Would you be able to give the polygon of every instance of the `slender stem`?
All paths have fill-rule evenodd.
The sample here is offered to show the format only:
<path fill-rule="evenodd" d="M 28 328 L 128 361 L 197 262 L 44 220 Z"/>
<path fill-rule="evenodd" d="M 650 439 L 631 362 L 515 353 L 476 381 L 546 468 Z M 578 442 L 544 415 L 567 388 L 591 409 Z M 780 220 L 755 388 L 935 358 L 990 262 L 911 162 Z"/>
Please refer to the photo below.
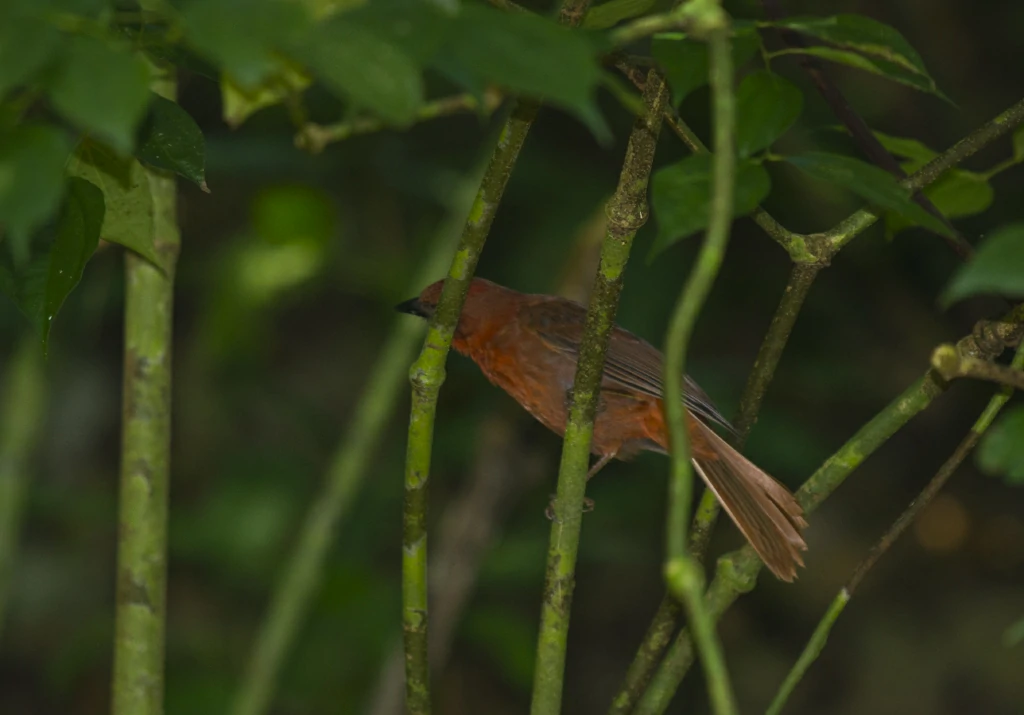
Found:
<path fill-rule="evenodd" d="M 297 147 L 314 154 L 321 153 L 329 144 L 347 139 L 352 136 L 380 131 L 388 126 L 384 121 L 374 117 L 361 117 L 352 120 L 326 125 L 311 123 L 303 124 L 295 138 Z M 420 122 L 464 112 L 479 111 L 486 115 L 491 114 L 501 104 L 502 96 L 497 91 L 489 90 L 484 95 L 482 104 L 475 96 L 468 94 L 456 95 L 425 103 L 417 110 L 414 122 Z"/>
<path fill-rule="evenodd" d="M 628 45 L 658 33 L 674 30 L 684 29 L 686 16 L 680 9 L 675 9 L 661 14 L 649 15 L 635 19 L 611 31 L 608 38 L 612 46 L 621 47 Z"/>
<path fill-rule="evenodd" d="M 932 356 L 932 366 L 947 380 L 966 377 L 993 382 L 1019 389 L 1024 389 L 1024 372 L 1018 367 L 1007 367 L 993 362 L 962 355 L 955 346 L 946 344 L 936 348 Z"/>
<path fill-rule="evenodd" d="M 766 715 L 779 715 L 793 689 L 823 649 L 827 641 L 828 636 L 833 625 L 850 600 L 850 593 L 844 587 L 836 596 L 816 628 L 799 658 L 766 711 Z"/>
<path fill-rule="evenodd" d="M 664 79 L 652 70 L 643 99 L 647 111 L 635 121 L 630 137 L 617 189 L 607 207 L 608 225 L 601 251 L 600 264 L 590 298 L 571 399 L 560 466 L 548 556 L 531 709 L 532 715 L 555 715 L 560 714 L 569 620 L 587 470 L 601 376 L 622 286 L 622 277 L 634 237 L 647 218 L 646 194 L 664 107 L 669 99 Z"/>
<path fill-rule="evenodd" d="M 163 711 L 167 536 L 171 409 L 172 314 L 174 269 L 180 244 L 176 213 L 176 187 L 174 178 L 163 171 L 146 169 L 154 204 L 153 243 L 164 270 L 133 253 L 126 253 L 125 330 L 122 443 L 112 707 L 114 715 L 157 715 Z M 177 85 L 172 75 L 166 73 L 154 82 L 153 91 L 174 100 Z"/>
<path fill-rule="evenodd" d="M 948 385 L 934 370 L 929 370 L 863 427 L 816 471 L 798 491 L 796 496 L 807 513 L 812 512 L 869 456 L 915 415 L 925 409 Z M 715 576 L 708 588 L 706 599 L 712 613 L 720 615 L 742 594 L 753 589 L 762 564 L 750 546 L 719 558 Z M 692 640 L 688 630 L 683 630 L 674 641 L 636 709 L 635 715 L 652 715 L 664 713 L 693 660 Z M 998 321 L 980 321 L 972 333 L 957 343 L 962 354 L 989 360 L 998 355 L 1009 345 L 1016 345 L 1024 336 L 1024 306 L 1017 306 Z"/>
<path fill-rule="evenodd" d="M 811 638 L 781 686 L 767 711 L 767 715 L 778 715 L 796 686 L 823 649 L 832 627 L 868 572 L 913 522 L 921 511 L 931 502 L 971 452 L 1013 393 L 1013 387 L 1006 386 L 993 396 L 966 436 L 921 492 L 902 513 L 855 570 L 846 585 L 837 595 L 817 626 Z M 1012 365 L 1017 370 L 1024 368 L 1024 342 L 1016 352 Z"/>
<path fill-rule="evenodd" d="M 740 442 L 745 441 L 756 421 L 767 388 L 771 381 L 800 311 L 810 289 L 823 266 L 817 263 L 796 263 L 793 267 L 789 280 L 765 338 L 762 343 L 741 398 L 734 425 L 739 435 Z"/>
<path fill-rule="evenodd" d="M 712 189 L 708 229 L 694 269 L 678 301 L 666 341 L 665 379 L 665 409 L 670 438 L 672 463 L 669 500 L 665 576 L 669 591 L 685 604 L 703 663 L 714 711 L 719 715 L 737 712 L 722 649 L 703 597 L 704 583 L 702 567 L 689 556 L 686 546 L 686 526 L 689 519 L 693 478 L 686 427 L 686 413 L 681 394 L 686 349 L 697 317 L 722 263 L 732 221 L 735 151 L 735 102 L 728 16 L 718 7 L 717 21 L 708 34 L 710 83 L 712 94 L 715 151 L 712 160 Z"/>
<path fill-rule="evenodd" d="M 9 360 L 3 379 L 3 400 L 0 406 L 0 634 L 3 629 L 18 548 L 19 534 L 25 507 L 32 459 L 40 443 L 47 399 L 47 382 L 37 338 L 33 335 L 22 340 Z"/>
<path fill-rule="evenodd" d="M 340 522 L 346 515 L 366 475 L 369 461 L 377 447 L 388 419 L 394 410 L 418 342 L 422 339 L 421 322 L 398 317 L 378 357 L 343 437 L 339 442 L 326 475 L 323 490 L 311 506 L 299 537 L 273 594 L 232 708 L 233 715 L 263 715 L 269 709 L 280 670 L 299 630 L 305 621 L 318 588 L 325 560 Z M 411 290 L 417 291 L 445 270 L 460 233 L 483 171 L 477 169 L 455 192 L 447 221 L 440 227 L 429 253 L 412 283 Z"/>

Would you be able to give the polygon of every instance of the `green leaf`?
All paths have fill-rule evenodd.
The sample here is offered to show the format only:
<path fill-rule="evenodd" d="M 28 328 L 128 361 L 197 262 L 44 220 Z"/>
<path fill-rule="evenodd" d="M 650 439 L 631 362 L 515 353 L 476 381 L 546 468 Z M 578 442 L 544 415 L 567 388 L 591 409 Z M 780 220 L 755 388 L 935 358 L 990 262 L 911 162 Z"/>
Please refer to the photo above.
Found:
<path fill-rule="evenodd" d="M 150 109 L 141 129 L 138 148 L 136 154 L 140 160 L 156 168 L 174 172 L 193 182 L 204 191 L 209 191 L 205 181 L 205 141 L 202 132 L 192 117 L 177 103 L 154 93 L 151 100 Z"/>
<path fill-rule="evenodd" d="M 695 155 L 656 172 L 652 182 L 652 201 L 654 213 L 658 224 L 658 232 L 649 257 L 653 257 L 678 241 L 706 228 L 711 194 L 711 157 L 707 155 Z M 750 161 L 742 161 L 737 165 L 733 213 L 734 217 L 744 216 L 752 211 L 770 193 L 771 183 L 767 171 L 760 164 Z"/>
<path fill-rule="evenodd" d="M 302 4 L 278 0 L 191 0 L 183 10 L 186 38 L 193 47 L 218 65 L 244 89 L 253 90 L 270 77 L 279 66 L 279 53 L 304 36 L 309 25 L 309 19 Z"/>
<path fill-rule="evenodd" d="M 872 204 L 895 212 L 915 224 L 924 226 L 942 235 L 949 235 L 949 229 L 939 220 L 913 201 L 911 192 L 902 186 L 891 174 L 880 168 L 853 158 L 822 152 L 810 152 L 799 155 L 786 157 L 787 161 L 814 178 L 844 187 Z"/>
<path fill-rule="evenodd" d="M 1000 228 L 982 243 L 971 260 L 959 270 L 942 294 L 941 303 L 947 306 L 966 297 L 977 294 L 999 294 L 1015 298 L 1024 297 L 1024 223 L 1015 223 Z"/>
<path fill-rule="evenodd" d="M 590 8 L 585 16 L 582 25 L 585 30 L 600 30 L 609 28 L 624 20 L 640 16 L 646 13 L 656 5 L 658 0 L 612 0 Z"/>
<path fill-rule="evenodd" d="M 1019 163 L 1019 162 L 1024 161 L 1024 125 L 1023 125 L 1015 130 L 1012 136 L 1014 161 Z"/>
<path fill-rule="evenodd" d="M 69 137 L 63 131 L 51 126 L 27 124 L 0 135 L 0 226 L 5 228 L 11 244 L 11 252 L 19 265 L 28 258 L 29 235 L 50 218 L 59 205 L 63 189 L 63 168 L 72 147 Z"/>
<path fill-rule="evenodd" d="M 788 54 L 802 54 L 845 65 L 872 73 L 936 96 L 950 103 L 949 98 L 939 90 L 931 78 L 908 70 L 899 65 L 876 58 L 869 58 L 851 51 L 826 47 L 809 47 L 807 48 L 792 48 L 784 51 Z"/>
<path fill-rule="evenodd" d="M 0 257 L 0 290 L 11 297 L 39 333 L 44 354 L 47 350 L 49 334 L 53 319 L 68 296 L 80 280 L 86 264 L 95 251 L 104 214 L 103 194 L 94 186 L 83 179 L 70 178 L 67 183 L 65 199 L 58 221 L 48 246 L 21 268 L 17 268 L 4 257 Z"/>
<path fill-rule="evenodd" d="M 0 3 L 0 100 L 11 89 L 28 81 L 51 59 L 60 44 L 60 34 L 52 23 L 46 21 L 37 10 L 6 3 Z"/>
<path fill-rule="evenodd" d="M 120 152 L 127 153 L 132 149 L 136 129 L 143 117 L 150 97 L 149 86 L 150 78 L 148 66 L 138 55 L 85 35 L 75 35 L 66 41 L 66 53 L 49 88 L 50 97 L 58 110 L 71 121 L 109 143 Z"/>
<path fill-rule="evenodd" d="M 849 14 L 822 18 L 798 17 L 781 20 L 773 24 L 815 37 L 839 48 L 851 50 L 902 67 L 908 71 L 930 78 L 921 57 L 896 29 L 867 17 Z"/>
<path fill-rule="evenodd" d="M 428 63 L 445 43 L 453 29 L 451 16 L 438 7 L 438 2 L 431 3 L 426 0 L 371 0 L 344 13 L 345 23 L 359 26 L 379 39 L 399 49 L 420 65 Z"/>
<path fill-rule="evenodd" d="M 691 92 L 708 83 L 708 62 L 707 47 L 704 42 L 691 39 L 680 33 L 663 33 L 655 36 L 652 41 L 653 56 L 661 66 L 672 91 L 673 106 L 678 107 Z M 751 27 L 734 28 L 733 34 L 732 53 L 734 66 L 738 68 L 751 59 L 760 47 L 760 37 L 755 28 Z"/>
<path fill-rule="evenodd" d="M 596 60 L 595 47 L 584 33 L 561 26 L 551 20 L 531 14 L 507 14 L 482 5 L 473 4 L 464 6 L 454 25 L 451 37 L 439 54 L 439 60 L 462 67 L 467 73 L 516 93 L 543 100 L 570 112 L 585 123 L 598 138 L 608 138 L 609 131 L 595 104 L 596 89 L 601 77 L 601 70 Z"/>
<path fill-rule="evenodd" d="M 1002 476 L 1007 483 L 1019 486 L 1024 485 L 1024 407 L 1018 406 L 1006 412 L 985 434 L 979 447 L 978 456 L 978 464 L 983 471 L 993 475 Z"/>
<path fill-rule="evenodd" d="M 318 24 L 302 47 L 296 49 L 314 72 L 328 87 L 358 107 L 368 109 L 390 123 L 401 126 L 411 123 L 424 96 L 424 87 L 420 69 L 411 58 L 395 46 L 358 24 L 348 22 L 345 13 Z"/>
<path fill-rule="evenodd" d="M 797 87 L 778 75 L 767 71 L 757 71 L 744 78 L 737 89 L 736 98 L 737 125 L 736 132 L 736 147 L 740 158 L 746 158 L 768 147 L 786 131 L 799 118 L 803 105 L 803 95 Z"/>
<path fill-rule="evenodd" d="M 100 238 L 121 245 L 134 251 L 162 269 L 165 269 L 154 247 L 153 241 L 154 211 L 151 187 L 144 168 L 136 159 L 129 157 L 120 157 L 103 145 L 87 139 L 77 147 L 67 167 L 68 176 L 83 178 L 100 188 L 105 199 L 106 210 Z"/>
<path fill-rule="evenodd" d="M 272 73 L 260 84 L 250 88 L 243 88 L 228 75 L 224 75 L 220 81 L 223 109 L 223 119 L 233 128 L 238 128 L 249 116 L 262 109 L 283 103 L 288 97 L 301 94 L 312 83 L 312 77 L 298 65 L 279 58 L 277 70 Z"/>
<path fill-rule="evenodd" d="M 909 163 L 903 165 L 903 169 L 909 174 L 920 168 L 936 157 L 938 153 L 916 139 L 896 137 L 877 131 L 872 132 L 885 149 L 895 156 L 907 159 Z"/>

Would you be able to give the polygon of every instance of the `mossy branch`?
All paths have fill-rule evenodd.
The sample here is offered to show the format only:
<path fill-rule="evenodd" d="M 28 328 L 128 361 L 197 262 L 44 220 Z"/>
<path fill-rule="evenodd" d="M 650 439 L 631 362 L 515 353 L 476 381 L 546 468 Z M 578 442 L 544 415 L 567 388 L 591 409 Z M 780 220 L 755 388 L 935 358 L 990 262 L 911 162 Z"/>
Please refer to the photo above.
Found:
<path fill-rule="evenodd" d="M 125 253 L 126 268 L 122 446 L 118 541 L 112 712 L 116 715 L 158 715 L 163 712 L 168 500 L 170 455 L 172 326 L 174 270 L 180 243 L 176 212 L 176 184 L 171 174 L 153 169 L 145 170 L 154 203 L 153 243 L 164 270 L 133 253 Z M 165 74 L 154 82 L 153 91 L 173 100 L 177 91 L 173 75 Z"/>
<path fill-rule="evenodd" d="M 422 338 L 421 322 L 398 317 L 389 337 L 379 353 L 351 419 L 330 463 L 322 492 L 312 504 L 292 553 L 285 561 L 286 567 L 274 591 L 232 708 L 233 715 L 262 715 L 269 710 L 279 673 L 298 632 L 306 620 L 320 581 L 325 561 L 339 524 L 345 517 L 364 480 L 373 454 L 396 404 L 417 344 Z M 446 269 L 478 186 L 482 170 L 477 170 L 457 189 L 449 211 L 449 219 L 439 228 L 428 255 L 412 283 L 411 289 L 416 292 Z"/>
<path fill-rule="evenodd" d="M 600 264 L 589 302 L 563 446 L 549 547 L 531 710 L 532 715 L 556 715 L 560 714 L 570 610 L 593 425 L 606 353 L 617 309 L 624 271 L 634 237 L 648 215 L 646 194 L 664 107 L 668 100 L 668 90 L 662 77 L 652 70 L 644 95 L 645 113 L 634 122 L 617 189 L 607 207 L 608 227 L 601 251 Z"/>
<path fill-rule="evenodd" d="M 931 502 L 973 450 L 1000 411 L 1013 394 L 1014 386 L 1005 386 L 991 398 L 985 409 L 955 450 L 921 492 L 901 514 L 855 570 L 846 585 L 836 595 L 795 664 L 785 679 L 767 711 L 767 715 L 778 715 L 796 686 L 824 648 L 829 634 L 837 619 L 851 599 L 865 576 L 912 523 L 924 508 Z M 1024 343 L 1021 343 L 1010 366 L 1019 372 L 1024 368 Z"/>

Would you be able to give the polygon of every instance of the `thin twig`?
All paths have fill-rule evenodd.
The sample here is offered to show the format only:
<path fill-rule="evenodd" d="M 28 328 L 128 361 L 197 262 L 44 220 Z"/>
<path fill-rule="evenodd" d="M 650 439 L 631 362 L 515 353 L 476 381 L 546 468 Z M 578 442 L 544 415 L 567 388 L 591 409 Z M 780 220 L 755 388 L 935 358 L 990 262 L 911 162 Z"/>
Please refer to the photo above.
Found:
<path fill-rule="evenodd" d="M 397 402 L 418 342 L 422 339 L 421 322 L 397 317 L 392 331 L 379 353 L 372 373 L 366 377 L 365 387 L 344 434 L 331 460 L 321 493 L 312 504 L 292 553 L 285 561 L 286 566 L 274 591 L 231 711 L 235 715 L 262 715 L 269 710 L 280 670 L 299 630 L 305 622 L 339 523 L 346 515 L 367 473 L 371 458 Z M 468 175 L 454 193 L 447 220 L 439 228 L 430 250 L 409 288 L 415 293 L 445 270 L 459 236 L 483 171 L 478 169 Z"/>
<path fill-rule="evenodd" d="M 1019 389 L 1024 390 L 1024 373 L 1019 366 L 1004 366 L 990 361 L 982 360 L 968 356 L 961 355 L 956 346 L 944 344 L 934 350 L 931 360 L 932 366 L 947 380 L 965 377 L 993 382 Z"/>
<path fill-rule="evenodd" d="M 910 386 L 861 429 L 817 470 L 798 491 L 796 495 L 806 513 L 812 512 L 866 459 L 914 416 L 924 410 L 948 385 L 935 370 L 930 369 Z M 720 615 L 742 594 L 753 589 L 762 564 L 751 547 L 747 546 L 720 558 L 715 576 L 708 588 L 706 599 L 712 613 Z M 659 715 L 665 712 L 674 694 L 693 661 L 692 641 L 688 630 L 683 630 L 674 641 L 635 711 L 636 715 Z M 990 360 L 1000 354 L 1008 346 L 1017 345 L 1024 334 L 1024 306 L 1017 306 L 1000 320 L 979 322 L 972 333 L 957 343 L 962 354 Z"/>
<path fill-rule="evenodd" d="M 321 153 L 329 144 L 347 139 L 352 136 L 380 131 L 388 126 L 383 120 L 373 117 L 362 117 L 351 120 L 327 125 L 312 123 L 303 123 L 295 137 L 295 143 L 297 147 L 313 154 Z M 469 94 L 460 94 L 425 103 L 417 111 L 413 123 L 418 123 L 436 118 L 467 112 L 478 112 L 487 117 L 496 110 L 503 100 L 502 94 L 490 88 L 484 94 L 482 103 L 476 96 Z"/>
<path fill-rule="evenodd" d="M 709 82 L 712 92 L 714 151 L 712 162 L 712 188 L 706 237 L 690 277 L 677 303 L 666 340 L 664 381 L 666 395 L 681 395 L 687 345 L 698 315 L 722 263 L 732 221 L 735 151 L 735 103 L 729 17 L 717 4 L 703 20 L 709 51 Z M 671 447 L 672 467 L 669 498 L 665 576 L 669 591 L 684 603 L 702 660 L 714 711 L 719 715 L 735 713 L 736 707 L 722 650 L 713 622 L 705 606 L 703 567 L 688 555 L 686 530 L 692 498 L 693 478 L 686 427 L 686 413 L 683 400 L 677 397 L 664 400 Z"/>
<path fill-rule="evenodd" d="M 123 410 L 112 709 L 114 715 L 158 715 L 163 712 L 166 599 L 167 533 L 171 412 L 171 372 L 174 269 L 180 245 L 176 211 L 177 197 L 175 179 L 166 172 L 147 168 L 146 173 L 154 203 L 153 245 L 161 260 L 162 269 L 130 251 L 124 255 L 126 272 L 123 385 Z M 170 72 L 153 81 L 153 91 L 173 100 L 176 94 L 176 81 Z"/>
<path fill-rule="evenodd" d="M 913 522 L 921 511 L 929 505 L 971 452 L 1013 393 L 1013 387 L 1007 386 L 992 397 L 985 409 L 955 450 L 921 492 L 901 514 L 855 570 L 844 588 L 836 595 L 792 669 L 785 679 L 765 715 L 778 715 L 796 686 L 824 648 L 831 629 L 866 575 Z M 1024 342 L 1018 348 L 1011 366 L 1019 372 L 1024 367 Z"/>
<path fill-rule="evenodd" d="M 531 708 L 532 715 L 555 715 L 560 714 L 570 610 L 590 448 L 601 375 L 622 286 L 622 278 L 634 236 L 647 219 L 646 192 L 668 92 L 663 78 L 652 70 L 644 97 L 645 113 L 635 121 L 630 137 L 618 186 L 607 207 L 608 229 L 602 246 L 600 264 L 590 298 L 566 426 L 551 533 Z"/>
<path fill-rule="evenodd" d="M 32 465 L 31 461 L 40 444 L 47 399 L 47 381 L 37 337 L 33 334 L 21 340 L 10 358 L 3 377 L 3 395 L 0 416 L 0 634 L 3 629 L 17 555 L 20 529 L 23 519 Z"/>
<path fill-rule="evenodd" d="M 881 143 L 864 120 L 853 108 L 817 58 L 807 55 L 799 55 L 799 63 L 830 107 L 833 113 L 847 129 L 856 143 L 871 162 L 891 173 L 899 179 L 906 179 L 906 174 L 893 156 Z M 932 215 L 939 219 L 949 230 L 951 235 L 940 234 L 950 247 L 961 259 L 966 260 L 972 255 L 973 249 L 955 227 L 923 193 L 916 192 L 913 199 Z M 795 31 L 782 29 L 779 33 L 784 43 L 791 47 L 803 49 L 809 46 L 805 38 Z M 776 21 L 783 19 L 784 15 L 779 0 L 762 0 L 762 4 L 769 19 Z"/>

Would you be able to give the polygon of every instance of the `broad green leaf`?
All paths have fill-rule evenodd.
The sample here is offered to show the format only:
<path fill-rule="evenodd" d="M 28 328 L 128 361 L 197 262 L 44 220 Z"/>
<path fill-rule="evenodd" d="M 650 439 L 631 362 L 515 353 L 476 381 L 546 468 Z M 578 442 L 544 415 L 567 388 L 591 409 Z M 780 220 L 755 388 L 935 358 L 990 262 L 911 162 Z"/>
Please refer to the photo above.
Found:
<path fill-rule="evenodd" d="M 692 91 L 707 84 L 709 70 L 707 48 L 704 42 L 691 39 L 680 33 L 664 33 L 654 37 L 652 41 L 653 56 L 661 66 L 672 91 L 672 100 L 677 108 Z M 752 58 L 760 46 L 760 37 L 754 27 L 734 28 L 732 47 L 733 65 L 739 68 Z"/>
<path fill-rule="evenodd" d="M 839 48 L 851 50 L 902 67 L 911 72 L 930 78 L 921 57 L 896 29 L 867 17 L 858 15 L 838 15 L 824 18 L 806 17 L 797 17 L 781 20 L 773 24 L 815 37 Z"/>
<path fill-rule="evenodd" d="M 201 53 L 217 64 L 244 89 L 253 90 L 271 76 L 279 66 L 279 53 L 303 37 L 309 25 L 309 18 L 301 3 L 278 0 L 191 0 L 184 9 L 186 40 Z"/>
<path fill-rule="evenodd" d="M 314 72 L 327 86 L 357 107 L 368 109 L 390 123 L 401 126 L 411 123 L 424 97 L 424 87 L 420 69 L 411 58 L 395 46 L 357 24 L 348 22 L 344 13 L 318 24 L 310 34 L 304 46 L 296 49 Z"/>
<path fill-rule="evenodd" d="M 707 155 L 695 155 L 656 172 L 652 181 L 652 202 L 654 214 L 658 225 L 658 232 L 651 251 L 651 258 L 678 241 L 706 228 L 708 219 L 711 191 L 711 157 Z M 735 218 L 749 213 L 770 193 L 771 183 L 767 172 L 760 164 L 750 161 L 742 161 L 736 166 L 735 191 L 733 214 Z"/>
<path fill-rule="evenodd" d="M 946 218 L 951 219 L 975 215 L 989 209 L 994 199 L 994 189 L 985 175 L 961 169 L 953 169 L 925 190 L 924 194 Z M 899 231 L 912 225 L 908 220 L 889 212 L 886 217 L 886 229 L 892 236 Z M 904 170 L 912 171 L 904 164 Z"/>
<path fill-rule="evenodd" d="M 943 293 L 941 303 L 947 306 L 966 297 L 977 294 L 999 294 L 1014 298 L 1024 297 L 1024 222 L 1005 226 L 996 231 L 981 244 L 972 259 L 958 271 Z"/>
<path fill-rule="evenodd" d="M 438 58 L 462 67 L 464 71 L 485 81 L 515 92 L 546 101 L 572 113 L 580 119 L 600 138 L 608 138 L 609 131 L 595 104 L 596 87 L 601 78 L 601 70 L 596 60 L 594 46 L 586 34 L 559 25 L 551 20 L 531 14 L 507 14 L 482 5 L 467 4 L 454 22 L 454 30 Z"/>
<path fill-rule="evenodd" d="M 875 166 L 850 157 L 820 152 L 809 152 L 804 154 L 786 157 L 787 161 L 814 178 L 844 187 L 872 204 L 895 212 L 916 224 L 924 226 L 943 235 L 949 235 L 949 230 L 944 224 L 911 199 L 911 192 L 899 184 L 891 174 Z"/>
<path fill-rule="evenodd" d="M 948 102 L 949 98 L 939 90 L 931 78 L 908 70 L 900 65 L 877 58 L 869 58 L 851 51 L 826 47 L 810 47 L 806 48 L 793 48 L 785 51 L 790 54 L 803 54 L 813 56 L 825 60 L 849 66 L 872 73 L 934 95 Z"/>
<path fill-rule="evenodd" d="M 1012 136 L 1014 161 L 1019 162 L 1024 161 L 1024 125 L 1023 125 L 1015 130 Z"/>
<path fill-rule="evenodd" d="M 177 103 L 159 95 L 154 94 L 151 100 L 150 109 L 141 129 L 138 148 L 136 154 L 140 160 L 156 168 L 174 172 L 191 181 L 205 191 L 209 191 L 205 181 L 205 141 L 202 132 L 192 117 Z"/>
<path fill-rule="evenodd" d="M 151 187 L 144 168 L 136 159 L 129 157 L 120 157 L 103 145 L 87 139 L 77 147 L 67 167 L 67 175 L 84 179 L 99 187 L 104 196 L 106 209 L 101 234 L 104 240 L 119 244 L 134 251 L 162 269 L 164 267 L 153 245 L 154 210 Z"/>
<path fill-rule="evenodd" d="M 40 13 L 34 12 L 29 8 L 0 3 L 0 100 L 11 89 L 31 79 L 52 57 L 60 44 L 60 34 L 52 23 L 46 21 Z"/>
<path fill-rule="evenodd" d="M 1019 406 L 1008 411 L 993 425 L 989 429 L 983 438 L 978 451 L 978 463 L 981 469 L 990 474 L 1002 476 L 1008 483 L 1019 486 L 1024 485 L 1024 407 Z"/>
<path fill-rule="evenodd" d="M 912 173 L 936 157 L 938 153 L 916 139 L 892 136 L 878 131 L 872 132 L 886 150 L 893 155 L 910 161 L 902 166 L 907 173 Z"/>
<path fill-rule="evenodd" d="M 83 179 L 71 178 L 67 182 L 65 198 L 59 217 L 45 247 L 21 268 L 16 267 L 4 256 L 0 256 L 0 289 L 14 301 L 39 334 L 45 355 L 52 321 L 67 297 L 80 280 L 86 264 L 95 251 L 104 214 L 103 196 L 99 189 Z"/>
<path fill-rule="evenodd" d="M 768 147 L 786 131 L 800 115 L 803 105 L 803 96 L 799 89 L 787 80 L 773 73 L 761 70 L 746 76 L 737 88 L 736 99 L 737 126 L 736 131 L 736 147 L 740 158 L 746 158 Z"/>
<path fill-rule="evenodd" d="M 277 70 L 271 74 L 260 84 L 248 89 L 241 87 L 229 75 L 224 75 L 220 81 L 224 119 L 232 128 L 236 128 L 253 114 L 262 109 L 282 103 L 290 96 L 301 94 L 312 83 L 312 78 L 305 70 L 286 60 L 279 58 Z"/>
<path fill-rule="evenodd" d="M 120 152 L 127 153 L 132 149 L 136 129 L 143 117 L 150 97 L 149 86 L 150 77 L 147 63 L 136 54 L 86 35 L 75 35 L 67 40 L 65 54 L 49 88 L 50 97 L 58 110 L 68 119 L 107 142 Z"/>
<path fill-rule="evenodd" d="M 399 49 L 421 66 L 429 62 L 448 39 L 450 32 L 454 29 L 451 16 L 434 3 L 423 0 L 374 0 L 364 3 L 344 13 L 345 22 L 362 28 L 375 36 Z"/>
<path fill-rule="evenodd" d="M 58 207 L 63 189 L 63 167 L 72 148 L 71 140 L 64 132 L 52 126 L 25 124 L 9 132 L 0 133 L 0 227 L 5 227 L 12 254 L 20 266 L 28 256 L 30 234 L 48 220 Z"/>
<path fill-rule="evenodd" d="M 609 28 L 624 20 L 638 17 L 645 14 L 657 4 L 658 0 L 610 0 L 610 1 L 591 7 L 585 16 L 582 25 L 585 30 L 600 30 Z"/>

